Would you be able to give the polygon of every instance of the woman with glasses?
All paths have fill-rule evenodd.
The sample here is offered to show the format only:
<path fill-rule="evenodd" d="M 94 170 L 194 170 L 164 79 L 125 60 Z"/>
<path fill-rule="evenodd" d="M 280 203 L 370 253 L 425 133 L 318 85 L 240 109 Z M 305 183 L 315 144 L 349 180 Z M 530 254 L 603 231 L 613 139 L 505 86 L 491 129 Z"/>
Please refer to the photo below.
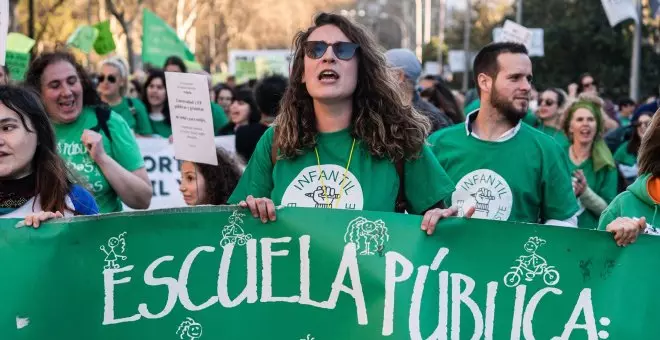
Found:
<path fill-rule="evenodd" d="M 625 142 L 618 148 L 614 154 L 614 159 L 617 164 L 619 169 L 626 180 L 627 184 L 631 184 L 638 177 L 637 157 L 641 142 L 644 135 L 648 129 L 654 112 L 645 111 L 637 114 L 632 117 L 631 124 L 634 130 L 629 142 Z"/>
<path fill-rule="evenodd" d="M 539 122 L 536 124 L 536 128 L 554 138 L 562 148 L 567 148 L 570 144 L 568 139 L 562 130 L 562 119 L 564 107 L 566 100 L 566 95 L 562 90 L 555 88 L 551 88 L 542 92 L 538 100 L 538 107 L 536 114 Z"/>
<path fill-rule="evenodd" d="M 410 106 L 405 105 L 396 81 L 389 70 L 384 56 L 374 39 L 364 28 L 339 15 L 322 13 L 315 18 L 314 25 L 295 37 L 290 84 L 285 93 L 274 127 L 269 129 L 261 139 L 236 189 L 228 201 L 249 209 L 255 218 L 260 218 L 264 222 L 275 220 L 275 206 L 286 206 L 400 212 L 405 200 L 407 212 L 424 215 L 421 229 L 429 234 L 433 232 L 439 219 L 457 214 L 457 209 L 443 209 L 443 201 L 451 196 L 455 187 L 426 144 L 426 137 L 430 122 Z"/>
<path fill-rule="evenodd" d="M 58 151 L 72 169 L 81 177 L 92 192 L 102 213 L 117 212 L 122 210 L 122 202 L 134 209 L 145 209 L 149 207 L 152 195 L 152 187 L 133 133 L 124 119 L 118 114 L 110 110 L 101 100 L 81 65 L 76 61 L 74 56 L 67 52 L 59 51 L 42 54 L 32 62 L 26 74 L 26 83 L 40 93 L 45 108 L 56 134 Z"/>
<path fill-rule="evenodd" d="M 619 246 L 625 246 L 635 241 L 639 234 L 643 232 L 649 234 L 660 235 L 660 115 L 658 110 L 650 122 L 647 132 L 643 135 L 639 149 L 638 163 L 640 176 L 627 190 L 616 197 L 603 213 L 599 222 L 599 229 L 608 231 L 612 233 L 616 242 Z"/>
<path fill-rule="evenodd" d="M 123 62 L 116 58 L 105 60 L 102 64 L 101 71 L 98 77 L 98 86 L 97 90 L 103 102 L 107 103 L 111 110 L 122 116 L 129 126 L 136 134 L 144 136 L 151 136 L 153 133 L 144 104 L 138 99 L 126 97 L 128 87 L 127 70 Z"/>
<path fill-rule="evenodd" d="M 604 125 L 601 99 L 590 94 L 582 94 L 569 108 L 563 125 L 564 131 L 572 144 L 568 147 L 569 165 L 570 169 L 573 174 L 574 190 L 581 208 L 578 214 L 578 227 L 593 229 L 597 227 L 599 218 L 602 212 L 617 194 L 618 175 L 612 155 L 603 139 L 603 133 Z"/>

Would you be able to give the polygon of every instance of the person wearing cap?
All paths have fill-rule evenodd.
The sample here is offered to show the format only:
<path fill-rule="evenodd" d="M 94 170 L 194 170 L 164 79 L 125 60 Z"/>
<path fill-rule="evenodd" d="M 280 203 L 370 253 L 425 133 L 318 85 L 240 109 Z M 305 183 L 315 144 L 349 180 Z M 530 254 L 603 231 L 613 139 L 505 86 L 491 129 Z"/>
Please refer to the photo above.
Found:
<path fill-rule="evenodd" d="M 417 84 L 422 72 L 422 65 L 411 50 L 399 48 L 401 49 L 392 49 L 386 52 L 385 55 L 388 63 L 391 68 L 397 71 L 398 78 L 401 88 L 404 89 L 406 95 L 404 97 L 407 105 L 411 105 L 430 120 L 432 126 L 430 132 L 432 133 L 442 128 L 452 125 L 450 118 L 442 111 L 428 102 L 422 99 L 417 90 Z"/>
<path fill-rule="evenodd" d="M 439 131 L 428 137 L 432 148 L 441 165 L 457 185 L 451 199 L 451 205 L 459 207 L 459 215 L 469 207 L 477 207 L 473 217 L 485 219 L 531 223 L 540 223 L 573 227 L 577 226 L 578 205 L 571 181 L 568 162 L 565 153 L 553 138 L 521 121 L 527 112 L 531 93 L 532 66 L 526 47 L 517 43 L 503 42 L 486 45 L 476 56 L 473 66 L 481 107 L 467 116 L 466 122 Z"/>

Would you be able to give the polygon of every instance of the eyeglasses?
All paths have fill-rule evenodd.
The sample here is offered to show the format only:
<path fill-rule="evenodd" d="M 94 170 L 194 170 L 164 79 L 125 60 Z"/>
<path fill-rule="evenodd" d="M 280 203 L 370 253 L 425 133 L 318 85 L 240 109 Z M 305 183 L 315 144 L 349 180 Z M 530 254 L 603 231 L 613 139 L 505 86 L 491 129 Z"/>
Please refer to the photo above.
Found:
<path fill-rule="evenodd" d="M 539 105 L 541 106 L 545 105 L 546 106 L 553 106 L 555 103 L 556 102 L 550 99 L 539 99 L 538 102 Z"/>
<path fill-rule="evenodd" d="M 594 85 L 594 82 L 590 82 L 588 83 L 584 83 L 582 84 L 583 88 L 589 88 Z"/>
<path fill-rule="evenodd" d="M 326 51 L 329 46 L 332 46 L 333 53 L 338 59 L 342 60 L 347 61 L 353 58 L 359 46 L 358 44 L 347 42 L 338 42 L 331 44 L 321 41 L 308 41 L 304 43 L 304 49 L 305 55 L 312 59 L 318 59 L 322 58 Z"/>
<path fill-rule="evenodd" d="M 108 82 L 112 84 L 116 83 L 117 82 L 117 78 L 113 75 L 108 75 L 107 78 Z M 98 81 L 99 83 L 103 83 L 105 81 L 106 77 L 106 75 L 102 75 L 98 76 Z"/>
<path fill-rule="evenodd" d="M 637 125 L 639 127 L 648 128 L 650 126 L 651 122 L 652 121 L 647 121 L 643 122 L 638 122 Z"/>

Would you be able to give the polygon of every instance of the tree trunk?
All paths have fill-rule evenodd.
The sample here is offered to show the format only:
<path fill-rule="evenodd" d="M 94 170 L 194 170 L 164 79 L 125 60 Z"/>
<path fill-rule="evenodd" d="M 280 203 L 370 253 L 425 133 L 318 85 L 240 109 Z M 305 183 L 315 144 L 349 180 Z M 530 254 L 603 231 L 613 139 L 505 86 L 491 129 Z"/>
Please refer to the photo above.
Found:
<path fill-rule="evenodd" d="M 117 20 L 120 24 L 126 36 L 127 52 L 127 57 L 129 65 L 129 73 L 132 73 L 134 70 L 134 60 L 133 41 L 131 33 L 132 29 L 132 20 L 128 22 L 125 18 L 124 12 L 119 12 L 111 0 L 106 0 L 106 6 L 107 8 Z M 138 8 L 138 12 L 140 11 Z"/>

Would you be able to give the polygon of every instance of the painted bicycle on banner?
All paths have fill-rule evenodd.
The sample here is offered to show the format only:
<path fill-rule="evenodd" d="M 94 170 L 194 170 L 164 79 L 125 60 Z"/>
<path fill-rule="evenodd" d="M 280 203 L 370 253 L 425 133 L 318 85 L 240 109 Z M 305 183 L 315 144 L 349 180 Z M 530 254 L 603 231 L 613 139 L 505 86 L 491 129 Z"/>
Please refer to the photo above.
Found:
<path fill-rule="evenodd" d="M 519 264 L 511 267 L 509 272 L 504 277 L 503 281 L 507 287 L 514 287 L 518 286 L 523 278 L 528 282 L 532 281 L 538 276 L 542 276 L 544 283 L 549 286 L 554 286 L 560 281 L 560 275 L 554 266 L 550 266 L 544 258 L 536 253 L 539 247 L 545 244 L 546 241 L 537 237 L 530 237 L 524 248 L 528 255 L 522 255 L 515 261 Z"/>

